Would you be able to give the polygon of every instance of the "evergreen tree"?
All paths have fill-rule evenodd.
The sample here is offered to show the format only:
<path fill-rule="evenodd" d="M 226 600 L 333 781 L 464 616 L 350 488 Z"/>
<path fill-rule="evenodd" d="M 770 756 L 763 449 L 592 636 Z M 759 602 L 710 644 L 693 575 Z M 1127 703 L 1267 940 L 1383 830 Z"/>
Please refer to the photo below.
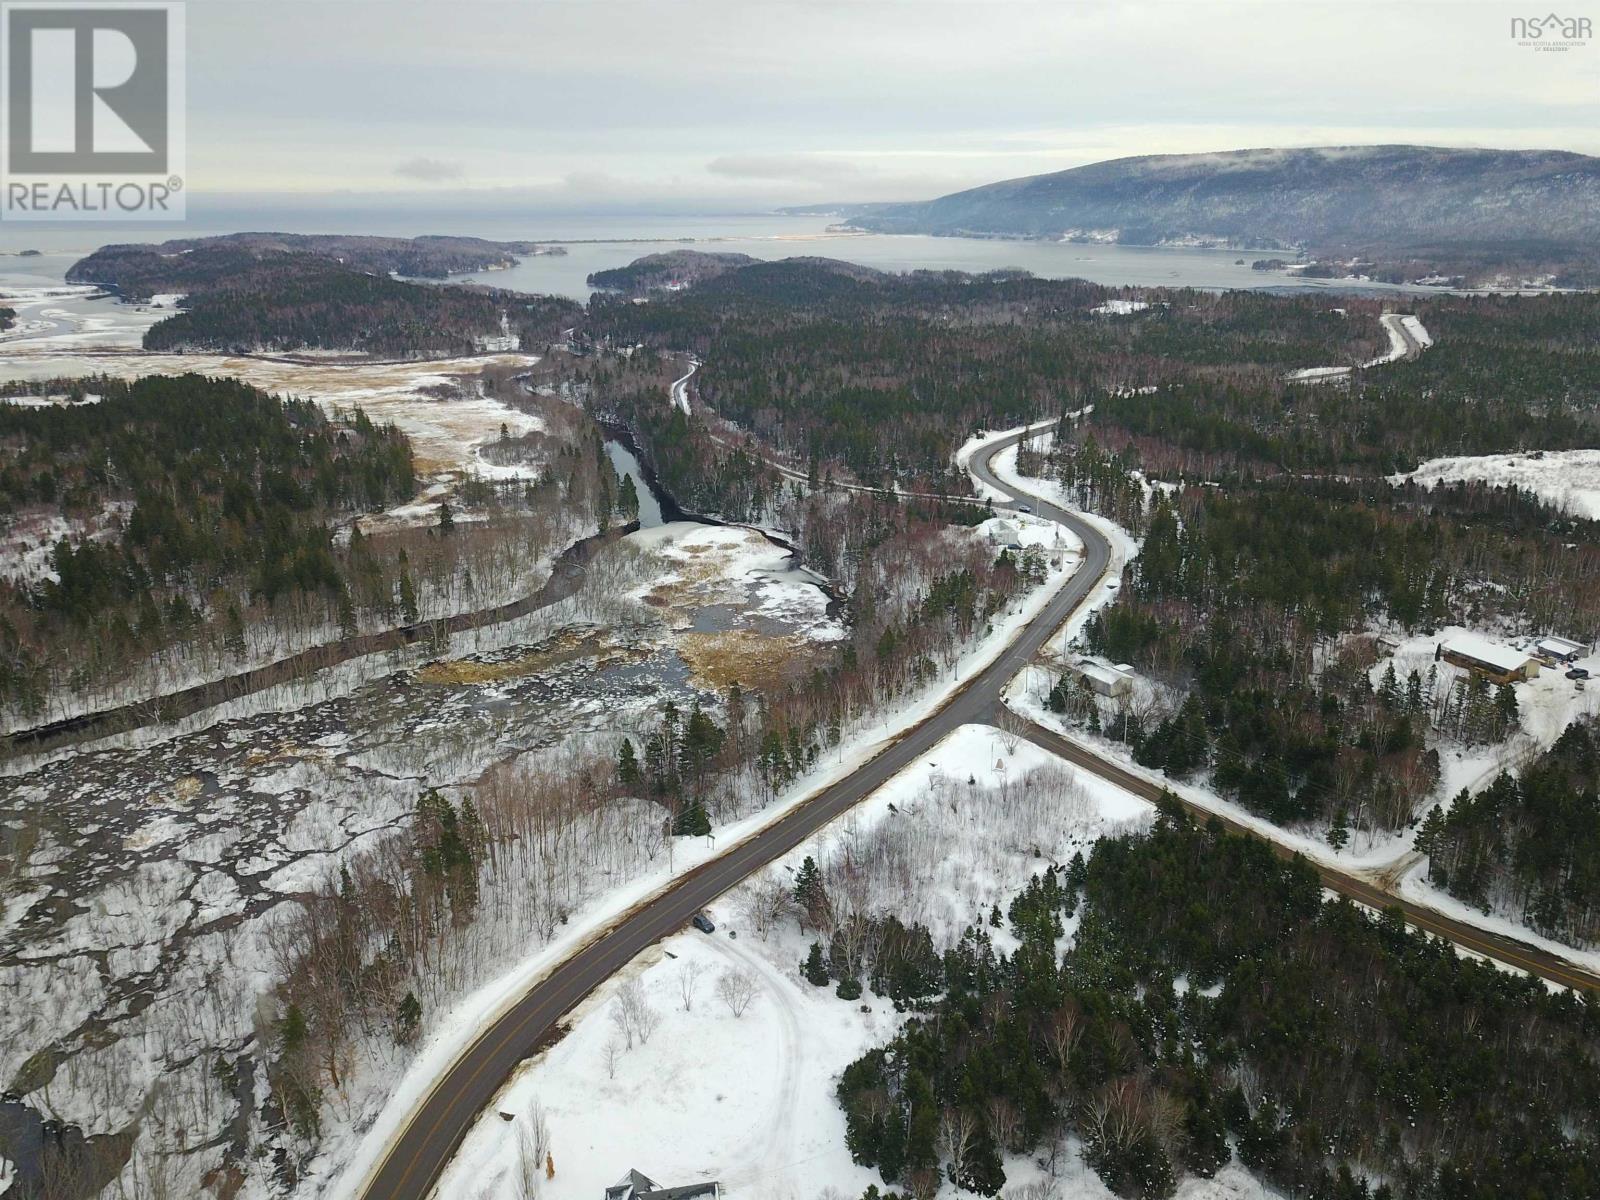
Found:
<path fill-rule="evenodd" d="M 399 600 L 402 617 L 408 625 L 416 623 L 418 616 L 418 609 L 416 592 L 409 571 L 402 566 L 399 576 Z"/>
<path fill-rule="evenodd" d="M 827 986 L 830 978 L 826 967 L 820 942 L 813 941 L 806 959 L 801 965 L 801 972 L 808 982 L 817 987 Z"/>
<path fill-rule="evenodd" d="M 675 833 L 679 836 L 709 836 L 712 831 L 709 815 L 701 802 L 695 801 L 680 810 L 675 823 Z"/>
<path fill-rule="evenodd" d="M 420 1028 L 421 1015 L 421 1006 L 413 991 L 408 990 L 396 1009 L 394 1041 L 401 1046 L 410 1045 L 415 1039 Z"/>
<path fill-rule="evenodd" d="M 1340 808 L 1336 813 L 1326 839 L 1330 847 L 1336 850 L 1342 849 L 1348 844 L 1350 836 L 1348 822 L 1348 816 L 1345 809 Z"/>
<path fill-rule="evenodd" d="M 820 872 L 813 858 L 808 855 L 803 861 L 796 875 L 793 891 L 794 898 L 798 907 L 805 916 L 805 922 L 819 928 L 828 907 L 828 903 Z"/>
<path fill-rule="evenodd" d="M 617 770 L 618 781 L 625 787 L 635 787 L 640 783 L 642 778 L 637 758 L 631 740 L 625 737 L 619 751 Z"/>
<path fill-rule="evenodd" d="M 632 474 L 630 474 L 622 476 L 618 499 L 618 509 L 620 514 L 625 522 L 631 522 L 639 519 L 639 498 Z"/>

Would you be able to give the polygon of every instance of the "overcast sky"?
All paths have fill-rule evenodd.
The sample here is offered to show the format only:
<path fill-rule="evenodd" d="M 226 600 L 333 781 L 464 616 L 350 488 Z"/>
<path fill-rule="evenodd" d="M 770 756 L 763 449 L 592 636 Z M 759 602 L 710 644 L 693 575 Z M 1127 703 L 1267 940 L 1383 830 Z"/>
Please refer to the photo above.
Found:
<path fill-rule="evenodd" d="M 1540 53 L 1514 43 L 1509 20 L 1529 6 L 1420 0 L 1119 3 L 899 0 L 780 4 L 754 0 L 188 0 L 189 182 L 211 193 L 423 193 L 439 199 L 509 200 L 551 209 L 688 207 L 726 211 L 814 201 L 924 198 L 975 184 L 1133 154 L 1362 142 L 1562 148 L 1600 154 L 1600 38 L 1567 54 Z M 1600 26 L 1600 0 L 1561 3 Z"/>

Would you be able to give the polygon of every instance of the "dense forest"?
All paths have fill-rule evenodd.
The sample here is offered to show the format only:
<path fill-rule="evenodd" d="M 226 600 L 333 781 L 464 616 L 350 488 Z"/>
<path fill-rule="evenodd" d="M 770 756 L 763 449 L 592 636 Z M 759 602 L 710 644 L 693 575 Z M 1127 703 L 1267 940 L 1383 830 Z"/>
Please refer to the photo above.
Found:
<path fill-rule="evenodd" d="M 1049 453 L 1019 452 L 1021 472 L 1058 481 L 1082 508 L 1106 515 L 1145 541 L 1116 603 L 1087 626 L 1086 645 L 1160 685 L 1157 700 L 1108 710 L 1068 680 L 1050 693 L 1056 710 L 1128 745 L 1138 762 L 1211 785 L 1272 821 L 1310 824 L 1339 847 L 1357 830 L 1392 833 L 1412 824 L 1440 784 L 1439 744 L 1496 745 L 1520 725 L 1517 693 L 1445 670 L 1384 672 L 1370 634 L 1377 626 L 1417 634 L 1453 624 L 1590 638 L 1600 631 L 1600 527 L 1509 486 L 1392 484 L 1386 477 L 1432 455 L 1593 445 L 1600 434 L 1600 297 L 1433 297 L 1415 306 L 1438 345 L 1414 360 L 1386 363 L 1332 384 L 1291 382 L 1292 367 L 1369 361 L 1383 346 L 1377 302 L 1348 297 L 1146 290 L 1136 293 L 1012 273 L 891 275 L 815 259 L 731 268 L 645 305 L 596 298 L 591 325 L 621 341 L 691 352 L 702 360 L 691 415 L 627 386 L 602 387 L 668 486 L 698 510 L 783 523 L 799 533 L 810 563 L 846 582 L 857 548 L 831 535 L 817 500 L 835 480 L 918 483 L 957 493 L 970 486 L 950 455 L 969 432 L 1062 413 Z M 949 505 L 929 518 L 958 521 Z"/>
<path fill-rule="evenodd" d="M 504 328 L 528 348 L 554 341 L 581 310 L 569 301 L 476 289 L 408 283 L 377 275 L 361 274 L 307 255 L 253 259 L 244 273 L 190 297 L 180 312 L 148 329 L 143 342 L 148 350 L 218 350 L 228 352 L 290 352 L 309 349 L 332 349 L 390 358 L 437 358 L 471 354 Z"/>
<path fill-rule="evenodd" d="M 1348 386 L 1190 379 L 1173 380 L 1147 391 L 1121 390 L 1096 399 L 1091 421 L 1102 441 L 1114 448 L 1137 446 L 1147 467 L 1164 475 L 1225 481 L 1287 472 L 1383 474 L 1411 469 L 1422 459 L 1435 456 L 1591 446 L 1600 435 L 1600 355 L 1589 332 L 1600 315 L 1600 300 L 1589 296 L 1433 299 L 1418 307 L 1435 339 L 1448 342 L 1449 350 L 1363 372 Z"/>
<path fill-rule="evenodd" d="M 10 385 L 65 400 L 45 407 L 0 405 L 8 432 L 0 434 L 0 504 L 15 504 L 0 525 L 12 572 L 0 585 L 1 711 L 10 727 L 33 725 L 73 709 L 111 707 L 364 634 L 487 609 L 526 598 L 548 580 L 550 556 L 628 514 L 598 428 L 573 404 L 530 392 L 517 365 L 485 368 L 453 387 L 523 405 L 539 417 L 539 430 L 489 443 L 486 458 L 539 467 L 521 479 L 465 478 L 449 501 L 393 520 L 389 509 L 416 496 L 410 446 L 394 428 L 376 426 L 359 410 L 330 417 L 310 402 L 271 397 L 236 381 L 188 376 L 126 383 L 100 378 Z"/>
<path fill-rule="evenodd" d="M 51 662 L 70 662 L 74 679 L 84 682 L 137 654 L 153 653 L 218 622 L 243 639 L 238 590 L 269 604 L 294 595 L 321 595 L 337 602 L 348 590 L 331 543 L 330 519 L 408 499 L 415 490 L 409 443 L 393 426 L 377 427 L 360 411 L 334 422 L 310 401 L 276 398 L 237 381 L 188 375 L 124 381 L 104 377 L 43 385 L 86 402 L 38 406 L 0 405 L 0 511 L 7 513 L 8 536 L 23 536 L 21 526 L 91 529 L 91 536 L 59 536 L 48 552 L 46 569 L 0 582 L 0 702 L 30 712 L 43 703 Z"/>
<path fill-rule="evenodd" d="M 511 252 L 547 252 L 527 243 L 496 243 L 454 238 L 394 239 L 288 235 L 235 235 L 162 244 L 105 247 L 71 267 L 67 278 L 114 286 L 129 301 L 159 293 L 184 295 L 178 313 L 147 330 L 143 343 L 148 350 L 289 353 L 320 348 L 388 358 L 436 358 L 472 354 L 506 333 L 517 337 L 524 348 L 537 348 L 557 340 L 582 317 L 582 307 L 564 298 L 526 295 L 477 287 L 424 285 L 391 277 L 391 273 L 433 277 L 512 262 Z"/>
<path fill-rule="evenodd" d="M 1543 933 L 1579 944 L 1600 942 L 1600 725 L 1591 720 L 1572 723 L 1547 753 L 1525 766 L 1518 775 L 1502 774 L 1477 795 L 1461 792 L 1447 809 L 1435 807 L 1420 828 L 1416 847 L 1428 855 L 1429 880 L 1458 897 L 1488 909 L 1493 905 L 1504 907 Z"/>
<path fill-rule="evenodd" d="M 112 287 L 128 300 L 143 300 L 156 293 L 195 293 L 232 282 L 254 260 L 292 254 L 320 258 L 362 273 L 432 278 L 515 265 L 518 255 L 565 253 L 564 249 L 527 242 L 496 242 L 467 237 L 424 236 L 416 238 L 268 233 L 241 233 L 214 237 L 173 239 L 157 244 L 141 243 L 105 245 L 67 269 L 66 281 Z"/>
<path fill-rule="evenodd" d="M 1183 1175 L 1209 1176 L 1234 1156 L 1286 1194 L 1328 1200 L 1461 1200 L 1600 1196 L 1600 1012 L 1591 1002 L 1455 953 L 1447 944 L 1408 931 L 1396 914 L 1372 916 L 1345 901 L 1324 901 L 1316 874 L 1302 860 L 1283 861 L 1261 842 L 1191 825 L 1173 805 L 1149 834 L 1101 840 L 1091 858 L 1037 876 L 1009 905 L 1005 953 L 991 929 L 969 927 L 957 944 L 938 955 L 925 934 L 884 914 L 858 958 L 840 941 L 802 967 L 815 984 L 841 980 L 840 995 L 857 995 L 862 983 L 915 1014 L 900 1034 L 847 1067 L 837 1087 L 853 1157 L 907 1195 L 929 1197 L 945 1179 L 965 1191 L 995 1196 L 1005 1184 L 1002 1154 L 1026 1154 L 1058 1173 L 1075 1136 L 1085 1160 L 1117 1195 L 1152 1200 L 1171 1195 Z M 821 882 L 801 872 L 801 912 L 828 904 Z M 1066 923 L 1076 913 L 1079 925 L 1065 954 L 1058 949 Z"/>
<path fill-rule="evenodd" d="M 1439 782 L 1439 764 L 1428 735 L 1474 744 L 1499 742 L 1517 723 L 1515 691 L 1437 670 L 1375 673 L 1379 654 L 1363 632 L 1377 621 L 1409 631 L 1509 621 L 1531 630 L 1600 628 L 1600 536 L 1591 523 L 1559 517 L 1528 496 L 1463 485 L 1424 490 L 1374 481 L 1277 479 L 1154 493 L 1147 504 L 1128 454 L 1110 454 L 1063 424 L 1057 450 L 1025 460 L 1025 471 L 1058 480 L 1082 507 L 1115 517 L 1146 538 L 1118 601 L 1087 624 L 1087 648 L 1136 667 L 1183 699 L 1167 711 L 1120 711 L 1107 732 L 1131 745 L 1136 760 L 1180 778 L 1205 774 L 1218 789 L 1275 822 L 1317 822 L 1341 845 L 1349 829 L 1394 830 L 1406 826 Z M 1065 681 L 1051 695 L 1055 710 L 1099 726 L 1100 713 L 1087 694 Z"/>
<path fill-rule="evenodd" d="M 839 468 L 866 482 L 922 479 L 955 483 L 949 455 L 969 432 L 1097 402 L 1109 391 L 1153 385 L 1175 377 L 1272 379 L 1293 366 L 1366 361 L 1387 341 L 1377 326 L 1378 304 L 1353 300 L 1340 312 L 1319 298 L 1179 290 L 1150 293 L 1148 309 L 1125 317 L 1103 308 L 1118 292 L 1082 281 L 1048 281 L 1011 271 L 984 275 L 926 272 L 897 276 L 825 260 L 793 259 L 727 271 L 682 292 L 644 304 L 598 297 L 591 303 L 590 328 L 616 342 L 692 352 L 706 362 L 697 381 L 698 394 L 723 418 L 757 437 L 798 467 Z"/>
<path fill-rule="evenodd" d="M 592 287 L 634 296 L 669 287 L 677 289 L 699 283 L 735 268 L 752 264 L 759 260 L 743 254 L 681 250 L 647 255 L 624 266 L 591 273 L 585 281 Z"/>
<path fill-rule="evenodd" d="M 598 296 L 591 306 L 590 330 L 615 342 L 691 352 L 705 361 L 696 387 L 720 416 L 760 438 L 794 465 L 835 465 L 868 482 L 945 474 L 951 449 L 973 428 L 1011 426 L 1026 418 L 1089 407 L 1098 439 L 1110 449 L 1137 448 L 1142 467 L 1163 475 L 1216 480 L 1290 473 L 1387 474 L 1437 455 L 1592 445 L 1600 431 L 1600 352 L 1591 336 L 1600 314 L 1596 295 L 1433 297 L 1409 304 L 1450 351 L 1361 371 L 1338 385 L 1295 383 L 1287 377 L 1295 368 L 1368 362 L 1388 345 L 1375 320 L 1384 305 L 1371 299 L 1239 292 L 1110 289 L 1076 280 L 1040 280 L 1018 272 L 889 274 L 825 260 L 791 259 L 728 270 L 645 305 Z M 1126 298 L 1146 306 L 1124 314 L 1105 305 Z"/>

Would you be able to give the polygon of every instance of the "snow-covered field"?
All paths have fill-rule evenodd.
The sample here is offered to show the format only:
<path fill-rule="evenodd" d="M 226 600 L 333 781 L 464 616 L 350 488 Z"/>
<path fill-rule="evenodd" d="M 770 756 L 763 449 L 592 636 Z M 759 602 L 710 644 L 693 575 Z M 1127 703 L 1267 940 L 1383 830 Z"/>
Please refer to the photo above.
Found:
<path fill-rule="evenodd" d="M 120 303 L 94 287 L 68 284 L 41 285 L 32 280 L 22 285 L 0 284 L 0 306 L 11 307 L 17 314 L 13 328 L 0 333 L 0 363 L 46 354 L 91 350 L 138 350 L 146 330 L 171 312 Z"/>
<path fill-rule="evenodd" d="M 1559 451 L 1537 451 L 1491 455 L 1436 458 L 1422 463 L 1415 471 L 1390 477 L 1395 484 L 1411 481 L 1429 487 L 1442 483 L 1479 482 L 1494 486 L 1516 486 L 1568 515 L 1600 521 L 1600 448 Z"/>
<path fill-rule="evenodd" d="M 633 1167 L 668 1186 L 716 1178 L 731 1200 L 807 1200 L 824 1194 L 857 1195 L 878 1177 L 851 1162 L 833 1089 L 844 1065 L 892 1035 L 903 1018 L 877 996 L 848 1003 L 803 981 L 798 968 L 812 937 L 787 920 L 762 935 L 749 915 L 749 897 L 774 883 L 787 889 L 802 858 L 812 855 L 827 873 L 845 860 L 871 863 L 862 908 L 925 921 L 940 945 L 1021 889 L 1030 875 L 1091 845 L 1098 835 L 1143 826 L 1152 811 L 1138 799 L 1072 772 L 1026 742 L 1010 747 L 989 727 L 964 726 L 813 840 L 731 893 L 711 909 L 717 933 L 685 932 L 650 950 L 583 1004 L 563 1039 L 519 1070 L 469 1135 L 434 1194 L 520 1200 L 524 1138 L 536 1107 L 544 1113 L 556 1174 L 538 1188 L 542 1200 L 589 1200 Z M 618 992 L 635 980 L 661 1021 L 648 1043 L 610 1053 Z M 755 998 L 740 1017 L 718 996 L 718 981 L 726 974 L 743 974 L 755 984 Z M 1074 1163 L 1061 1181 L 1065 1198 L 1108 1196 L 1093 1175 Z M 1239 1193 L 1189 1186 L 1180 1194 L 1195 1200 Z M 1022 1181 L 1039 1172 L 1031 1163 L 1011 1161 L 1007 1174 Z M 915 871 L 914 889 L 902 877 Z"/>
<path fill-rule="evenodd" d="M 192 373 L 236 377 L 272 393 L 313 399 L 330 412 L 361 407 L 374 422 L 396 424 L 411 440 L 421 476 L 493 472 L 478 450 L 499 439 L 502 424 L 515 436 L 540 429 L 536 418 L 472 390 L 470 377 L 493 368 L 527 369 L 539 361 L 537 355 L 503 354 L 424 362 L 365 364 L 302 362 L 216 354 L 148 354 L 140 352 L 97 355 L 64 354 L 57 351 L 23 354 L 9 351 L 0 354 L 0 380 L 57 378 L 104 373 L 119 378 Z M 428 392 L 440 388 L 462 388 L 464 393 L 445 399 Z"/>
<path fill-rule="evenodd" d="M 1150 308 L 1149 302 L 1129 299 L 1110 299 L 1089 310 L 1093 315 L 1130 315 Z"/>

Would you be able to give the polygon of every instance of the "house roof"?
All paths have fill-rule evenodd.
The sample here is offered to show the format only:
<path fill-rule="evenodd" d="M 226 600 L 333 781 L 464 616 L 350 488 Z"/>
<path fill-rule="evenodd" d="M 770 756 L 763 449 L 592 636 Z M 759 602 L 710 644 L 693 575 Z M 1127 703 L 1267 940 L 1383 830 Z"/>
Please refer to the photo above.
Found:
<path fill-rule="evenodd" d="M 638 1171 L 631 1168 L 628 1173 L 614 1185 L 606 1189 L 606 1200 L 691 1200 L 695 1197 L 717 1195 L 719 1184 L 712 1181 L 674 1187 L 663 1187 Z"/>
<path fill-rule="evenodd" d="M 636 1193 L 636 1200 L 690 1200 L 695 1197 L 717 1194 L 718 1185 L 715 1181 L 653 1190 L 645 1192 Z"/>
<path fill-rule="evenodd" d="M 630 1169 L 628 1173 L 616 1184 L 606 1190 L 606 1200 L 635 1200 L 645 1194 L 658 1190 L 660 1185 L 634 1169 Z"/>
<path fill-rule="evenodd" d="M 1130 674 L 1122 668 L 1109 666 L 1089 660 L 1082 660 L 1073 668 L 1083 677 L 1093 679 L 1112 686 L 1130 681 Z"/>
<path fill-rule="evenodd" d="M 1473 634 L 1468 633 L 1449 638 L 1443 644 L 1444 650 L 1500 671 L 1511 672 L 1522 670 L 1531 659 L 1527 654 L 1493 642 Z"/>
<path fill-rule="evenodd" d="M 1539 639 L 1536 645 L 1537 649 L 1560 656 L 1574 655 L 1582 652 L 1586 647 L 1582 644 L 1561 637 L 1550 636 Z"/>

